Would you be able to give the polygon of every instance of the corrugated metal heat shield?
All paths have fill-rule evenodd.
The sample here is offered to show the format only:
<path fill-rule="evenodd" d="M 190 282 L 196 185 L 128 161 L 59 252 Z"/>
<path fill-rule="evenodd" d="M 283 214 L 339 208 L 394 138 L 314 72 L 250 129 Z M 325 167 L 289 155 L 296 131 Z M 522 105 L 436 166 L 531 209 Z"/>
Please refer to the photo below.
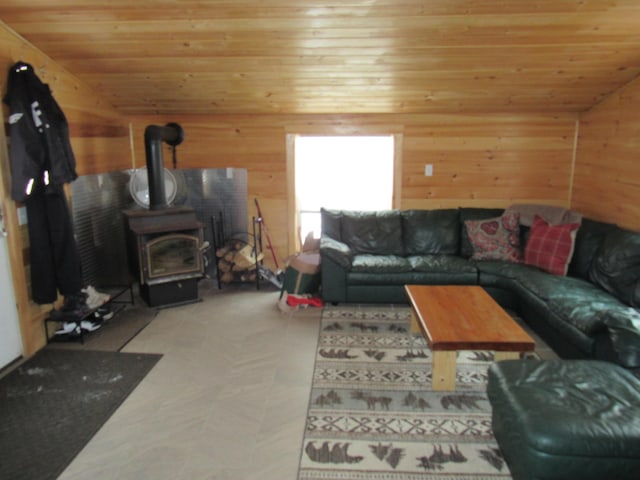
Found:
<path fill-rule="evenodd" d="M 71 201 L 75 232 L 82 262 L 84 283 L 88 285 L 102 286 L 127 284 L 134 280 L 129 272 L 123 210 L 142 209 L 133 201 L 127 185 L 133 171 L 128 170 L 101 174 L 81 176 L 71 184 Z M 190 206 L 195 210 L 197 218 L 204 224 L 203 238 L 213 244 L 211 225 L 211 216 L 219 217 L 221 213 L 224 220 L 224 230 L 230 234 L 238 234 L 246 239 L 248 218 L 247 191 L 247 169 L 218 169 L 181 169 L 171 170 L 177 181 L 177 194 L 172 206 Z M 215 261 L 210 257 L 205 273 L 215 278 Z M 215 254 L 210 250 L 209 256 Z"/>

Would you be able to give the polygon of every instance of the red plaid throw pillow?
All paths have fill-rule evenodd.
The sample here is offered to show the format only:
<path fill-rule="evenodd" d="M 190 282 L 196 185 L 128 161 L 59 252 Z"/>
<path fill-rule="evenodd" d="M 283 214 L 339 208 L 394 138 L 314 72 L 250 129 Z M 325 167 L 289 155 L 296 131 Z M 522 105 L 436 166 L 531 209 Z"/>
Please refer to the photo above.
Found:
<path fill-rule="evenodd" d="M 576 233 L 580 225 L 579 223 L 556 225 L 550 225 L 544 219 L 536 214 L 530 230 L 528 241 L 525 248 L 524 262 L 525 264 L 534 266 L 553 274 L 565 276 L 573 253 Z"/>

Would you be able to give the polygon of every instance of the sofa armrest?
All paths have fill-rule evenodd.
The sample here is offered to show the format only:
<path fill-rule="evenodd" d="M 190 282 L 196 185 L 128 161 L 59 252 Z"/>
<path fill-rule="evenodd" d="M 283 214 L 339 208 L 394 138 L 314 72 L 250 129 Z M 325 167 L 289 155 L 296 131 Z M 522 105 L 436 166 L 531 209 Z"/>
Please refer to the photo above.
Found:
<path fill-rule="evenodd" d="M 353 253 L 349 246 L 328 236 L 324 236 L 321 238 L 320 249 L 320 253 L 323 258 L 328 258 L 344 269 L 350 270 L 351 268 L 353 257 Z"/>
<path fill-rule="evenodd" d="M 604 320 L 609 332 L 609 335 L 612 346 L 617 355 L 619 363 L 628 368 L 640 367 L 640 312 L 632 308 L 627 308 L 624 312 L 614 311 L 607 313 Z"/>

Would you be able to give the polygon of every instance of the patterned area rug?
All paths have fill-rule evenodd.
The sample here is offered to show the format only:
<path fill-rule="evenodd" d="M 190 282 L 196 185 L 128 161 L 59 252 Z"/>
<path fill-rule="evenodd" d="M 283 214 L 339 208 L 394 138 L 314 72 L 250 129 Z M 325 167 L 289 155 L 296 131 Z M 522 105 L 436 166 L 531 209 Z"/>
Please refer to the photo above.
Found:
<path fill-rule="evenodd" d="M 409 333 L 410 309 L 402 306 L 376 307 L 368 306 L 324 308 L 298 479 L 391 480 L 481 480 L 510 478 L 509 470 L 499 451 L 491 430 L 490 406 L 486 394 L 487 369 L 493 357 L 493 352 L 465 351 L 458 355 L 456 392 L 435 392 L 431 390 L 431 353 L 424 339 Z"/>

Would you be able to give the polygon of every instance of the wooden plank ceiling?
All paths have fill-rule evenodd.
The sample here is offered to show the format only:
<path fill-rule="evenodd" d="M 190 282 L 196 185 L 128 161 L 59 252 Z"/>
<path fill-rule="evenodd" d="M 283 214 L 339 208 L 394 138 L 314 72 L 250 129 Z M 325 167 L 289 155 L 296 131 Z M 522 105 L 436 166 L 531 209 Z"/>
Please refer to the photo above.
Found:
<path fill-rule="evenodd" d="M 323 2 L 307 0 L 1 0 L 0 18 L 12 29 L 91 86 L 125 114 L 304 113 L 582 112 L 640 74 L 640 0 L 332 0 Z"/>

